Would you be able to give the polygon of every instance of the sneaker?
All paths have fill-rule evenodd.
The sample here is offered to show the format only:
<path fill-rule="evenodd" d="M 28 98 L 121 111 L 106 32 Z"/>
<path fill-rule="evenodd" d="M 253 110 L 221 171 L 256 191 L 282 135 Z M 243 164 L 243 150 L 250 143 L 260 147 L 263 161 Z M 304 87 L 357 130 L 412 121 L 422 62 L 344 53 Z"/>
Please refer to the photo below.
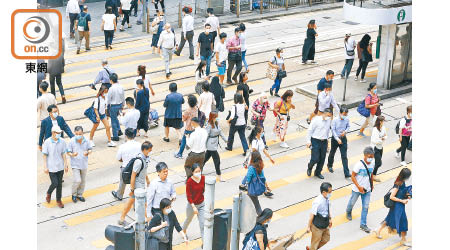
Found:
<path fill-rule="evenodd" d="M 91 147 L 95 147 L 95 144 L 93 140 L 91 140 L 90 143 Z"/>
<path fill-rule="evenodd" d="M 368 225 L 360 225 L 360 229 L 367 233 L 370 233 L 371 231 L 371 229 L 366 226 Z"/>
<path fill-rule="evenodd" d="M 247 186 L 246 186 L 242 184 L 239 185 L 239 190 L 243 191 L 247 191 Z"/>
<path fill-rule="evenodd" d="M 274 96 L 279 97 L 281 96 L 277 93 L 275 93 Z"/>
<path fill-rule="evenodd" d="M 403 166 L 407 166 L 407 163 L 404 161 L 403 160 L 400 164 Z"/>
<path fill-rule="evenodd" d="M 114 141 L 119 141 L 120 140 L 119 137 L 112 137 L 111 140 Z"/>
<path fill-rule="evenodd" d="M 273 195 L 273 193 L 271 192 L 266 192 L 263 194 L 267 197 L 272 197 Z"/>
<path fill-rule="evenodd" d="M 85 48 L 86 52 L 91 50 L 91 48 L 86 48 L 86 50 Z"/>
<path fill-rule="evenodd" d="M 289 146 L 286 142 L 282 142 L 280 145 L 280 147 L 285 148 L 289 148 Z"/>
<path fill-rule="evenodd" d="M 72 195 L 72 199 L 73 203 L 76 203 L 77 201 L 77 197 Z"/>
<path fill-rule="evenodd" d="M 360 82 L 363 83 L 368 82 L 364 79 L 361 79 Z"/>
<path fill-rule="evenodd" d="M 107 146 L 110 147 L 114 147 L 117 145 L 113 142 L 111 141 L 107 143 Z"/>
<path fill-rule="evenodd" d="M 163 141 L 168 142 L 170 141 L 169 138 L 165 138 L 164 136 Z"/>
<path fill-rule="evenodd" d="M 273 89 L 271 87 L 269 91 L 271 96 L 273 96 Z"/>
<path fill-rule="evenodd" d="M 400 157 L 400 153 L 399 152 L 395 152 L 395 158 L 399 159 Z"/>
<path fill-rule="evenodd" d="M 348 212 L 346 213 L 346 217 L 350 222 L 352 219 L 352 215 L 350 211 L 350 213 Z"/>
<path fill-rule="evenodd" d="M 80 54 L 80 49 L 77 49 L 76 54 Z"/>
<path fill-rule="evenodd" d="M 111 193 L 115 199 L 119 200 L 120 201 L 123 199 L 119 197 L 118 196 L 116 191 L 111 191 Z"/>
<path fill-rule="evenodd" d="M 412 247 L 412 244 L 409 242 L 403 242 L 402 245 L 408 247 Z"/>
<path fill-rule="evenodd" d="M 358 76 L 355 76 L 354 81 L 358 81 Z"/>
<path fill-rule="evenodd" d="M 82 202 L 85 202 L 85 198 L 82 196 L 78 196 L 77 199 Z"/>
<path fill-rule="evenodd" d="M 176 154 L 175 152 L 174 157 L 179 159 L 183 159 L 183 156 L 177 153 Z"/>

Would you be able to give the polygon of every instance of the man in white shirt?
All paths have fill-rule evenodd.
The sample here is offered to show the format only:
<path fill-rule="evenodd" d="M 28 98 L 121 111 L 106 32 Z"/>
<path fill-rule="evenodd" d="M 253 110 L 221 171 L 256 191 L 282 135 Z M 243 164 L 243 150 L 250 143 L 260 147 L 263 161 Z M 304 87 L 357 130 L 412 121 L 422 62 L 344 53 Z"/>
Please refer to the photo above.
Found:
<path fill-rule="evenodd" d="M 171 62 L 174 51 L 173 53 L 176 44 L 175 35 L 172 31 L 171 29 L 171 25 L 167 22 L 164 27 L 165 31 L 161 32 L 158 42 L 158 52 L 161 56 L 161 49 L 162 47 L 163 55 L 162 53 L 165 63 L 166 80 L 167 78 L 168 80 L 171 74 L 170 69 L 169 70 L 170 64 L 170 60 Z"/>
<path fill-rule="evenodd" d="M 308 163 L 307 175 L 311 176 L 312 169 L 317 163 L 316 169 L 314 175 L 320 179 L 324 179 L 323 175 L 320 175 L 325 161 L 327 148 L 327 140 L 330 132 L 331 126 L 331 120 L 332 114 L 330 109 L 326 108 L 321 116 L 314 117 L 308 129 L 307 142 L 307 147 L 311 149 L 311 158 L 309 164 Z"/>
<path fill-rule="evenodd" d="M 135 137 L 136 135 L 137 124 L 140 117 L 140 111 L 136 109 L 135 108 L 134 99 L 131 97 L 127 97 L 125 100 L 127 108 L 128 108 L 119 118 L 120 123 L 125 126 L 125 129 L 131 128 L 134 132 Z"/>
<path fill-rule="evenodd" d="M 47 92 L 49 85 L 46 81 L 42 81 L 40 85 L 39 84 L 39 89 L 42 94 L 38 99 L 37 102 L 37 107 L 38 117 L 39 121 L 41 121 L 49 116 L 49 114 L 47 110 L 48 107 L 53 104 L 56 105 L 57 103 L 55 96 L 52 94 Z"/>
<path fill-rule="evenodd" d="M 182 28 L 181 41 L 176 52 L 174 53 L 178 56 L 180 56 L 180 54 L 183 48 L 186 41 L 187 40 L 189 44 L 189 59 L 194 60 L 194 48 L 193 44 L 194 30 L 194 19 L 190 14 L 192 10 L 190 7 L 184 7 L 182 11 L 183 11 L 183 15 L 184 15 L 182 23 Z"/>
<path fill-rule="evenodd" d="M 223 84 L 224 79 L 226 70 L 226 63 L 228 56 L 228 50 L 227 50 L 225 42 L 227 38 L 227 34 L 222 32 L 219 36 L 220 40 L 215 47 L 216 64 L 218 69 L 218 73 L 219 79 L 220 84 Z"/>
<path fill-rule="evenodd" d="M 110 77 L 111 86 L 108 91 L 107 96 L 107 105 L 111 119 L 111 123 L 113 135 L 111 139 L 113 141 L 119 141 L 119 137 L 123 134 L 120 128 L 120 123 L 118 119 L 119 111 L 123 108 L 123 104 L 125 100 L 123 87 L 118 83 L 118 77 L 116 73 L 112 73 Z"/>
<path fill-rule="evenodd" d="M 362 206 L 360 226 L 360 229 L 367 233 L 371 232 L 370 228 L 367 227 L 367 217 L 370 201 L 371 192 L 373 191 L 373 172 L 375 163 L 374 158 L 374 152 L 373 148 L 369 146 L 364 149 L 364 159 L 356 163 L 352 172 L 352 194 L 348 203 L 346 211 L 346 215 L 348 220 L 352 220 L 352 210 L 354 205 L 359 197 L 361 195 Z"/>
<path fill-rule="evenodd" d="M 191 119 L 191 126 L 195 129 L 191 134 L 187 135 L 186 145 L 191 149 L 191 151 L 186 159 L 184 166 L 186 174 L 186 180 L 192 176 L 192 172 L 191 168 L 194 163 L 198 163 L 203 171 L 204 160 L 206 149 L 206 143 L 208 136 L 206 129 L 199 127 L 199 120 L 196 116 Z"/>
<path fill-rule="evenodd" d="M 332 226 L 330 206 L 330 199 L 332 191 L 332 186 L 329 182 L 325 182 L 321 184 L 320 189 L 321 194 L 316 197 L 313 202 L 312 205 L 310 217 L 308 222 L 307 231 L 312 233 L 311 238 L 311 245 L 306 247 L 307 250 L 315 250 L 319 249 L 327 243 L 330 239 L 330 230 L 329 230 Z"/>
<path fill-rule="evenodd" d="M 66 16 L 70 21 L 70 38 L 74 38 L 74 24 L 77 17 L 80 12 L 80 8 L 78 2 L 78 0 L 69 0 L 66 7 Z"/>
<path fill-rule="evenodd" d="M 214 14 L 214 9 L 212 8 L 207 8 L 207 12 L 209 16 L 206 20 L 205 23 L 205 24 L 207 23 L 211 25 L 211 29 L 210 33 L 212 34 L 213 40 L 212 38 L 213 46 L 214 48 L 215 44 L 215 39 L 218 34 L 220 34 L 220 23 L 218 17 L 217 18 Z"/>
<path fill-rule="evenodd" d="M 123 196 L 126 186 L 122 179 L 122 171 L 127 165 L 130 160 L 138 155 L 141 151 L 141 144 L 135 140 L 135 135 L 134 130 L 130 128 L 125 130 L 125 136 L 127 137 L 127 141 L 118 148 L 116 159 L 122 163 L 120 170 L 120 178 L 119 186 L 117 191 L 113 191 L 111 192 L 114 198 L 118 200 L 122 200 Z"/>

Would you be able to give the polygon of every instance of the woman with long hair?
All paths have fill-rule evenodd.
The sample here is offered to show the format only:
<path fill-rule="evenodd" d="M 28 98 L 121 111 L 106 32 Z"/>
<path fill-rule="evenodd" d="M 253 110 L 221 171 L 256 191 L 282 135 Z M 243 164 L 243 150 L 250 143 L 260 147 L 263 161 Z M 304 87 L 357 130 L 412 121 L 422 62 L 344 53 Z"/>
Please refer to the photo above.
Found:
<path fill-rule="evenodd" d="M 145 88 L 147 88 L 154 97 L 155 93 L 153 89 L 149 78 L 147 77 L 146 76 L 146 66 L 144 65 L 139 65 L 137 68 L 137 72 L 138 76 L 136 79 L 136 83 L 137 81 L 137 80 L 142 79 L 144 83 Z M 136 99 L 136 93 L 138 89 L 138 87 L 136 84 L 136 90 L 134 95 Z"/>
<path fill-rule="evenodd" d="M 255 237 L 260 250 L 264 250 L 268 248 L 271 249 L 269 245 L 270 245 L 268 238 L 267 231 L 268 224 L 269 224 L 273 216 L 273 212 L 270 208 L 265 208 L 257 218 L 256 223 L 254 227 L 251 231 L 247 233 L 243 241 L 243 244 L 245 248 L 247 243 L 250 237 L 253 237 L 253 233 Z"/>
<path fill-rule="evenodd" d="M 205 186 L 205 177 L 202 173 L 202 170 L 199 164 L 195 163 L 190 167 L 193 174 L 186 182 L 186 197 L 188 202 L 186 208 L 186 218 L 182 227 L 183 231 L 187 236 L 187 229 L 192 220 L 195 214 L 197 216 L 202 239 L 204 234 L 205 208 L 204 196 Z"/>
<path fill-rule="evenodd" d="M 380 179 L 376 178 L 377 172 L 379 168 L 382 164 L 383 146 L 383 145 L 387 138 L 387 135 L 386 130 L 384 125 L 385 117 L 383 116 L 378 116 L 375 123 L 371 136 L 371 145 L 374 149 L 375 167 L 374 166 L 373 176 L 373 180 L 380 183 Z"/>
<path fill-rule="evenodd" d="M 251 152 L 258 151 L 261 155 L 263 154 L 274 164 L 275 162 L 268 152 L 268 151 L 265 147 L 264 140 L 263 142 L 262 138 L 264 131 L 262 127 L 256 126 L 255 126 L 248 137 L 249 145 L 251 145 Z"/>
<path fill-rule="evenodd" d="M 216 110 L 210 111 L 208 122 L 206 128 L 208 135 L 206 146 L 207 151 L 206 152 L 204 161 L 203 166 L 212 156 L 214 164 L 216 173 L 216 179 L 218 183 L 222 181 L 221 177 L 220 162 L 220 157 L 218 152 L 217 152 L 219 144 L 219 137 L 221 137 L 225 143 L 227 142 L 227 138 L 226 138 L 217 121 L 218 113 Z"/>
<path fill-rule="evenodd" d="M 247 85 L 248 76 L 247 72 L 241 72 L 239 75 L 239 83 L 237 87 L 237 91 L 242 94 L 246 105 L 248 108 L 250 105 L 249 100 L 249 96 L 253 91 L 254 90 L 250 89 L 248 83 Z M 248 120 L 248 110 L 249 109 L 245 110 L 245 123 L 248 124 L 247 122 Z M 247 129 L 251 130 L 250 126 L 247 126 Z"/>
<path fill-rule="evenodd" d="M 306 38 L 305 38 L 303 47 L 302 52 L 302 64 L 306 64 L 308 60 L 311 60 L 311 64 L 317 64 L 314 60 L 315 52 L 315 40 L 318 35 L 316 31 L 317 27 L 315 20 L 310 20 L 307 26 Z"/>
<path fill-rule="evenodd" d="M 137 131 L 136 135 L 140 137 L 140 132 L 139 134 L 140 129 L 143 129 L 145 133 L 144 132 L 144 137 L 148 137 L 147 133 L 149 129 L 149 125 L 148 124 L 150 108 L 149 95 L 149 91 L 145 86 L 144 82 L 141 78 L 136 81 L 136 84 L 138 88 L 136 95 L 136 101 L 135 108 L 140 111 L 140 116 L 137 125 L 136 131 Z"/>
<path fill-rule="evenodd" d="M 396 179 L 393 187 L 390 192 L 391 192 L 390 198 L 394 203 L 394 207 L 390 208 L 388 214 L 382 223 L 380 227 L 375 233 L 377 238 L 382 239 L 381 232 L 387 225 L 389 233 L 398 233 L 401 238 L 400 244 L 406 246 L 411 246 L 411 244 L 406 241 L 406 234 L 408 230 L 408 223 L 407 216 L 405 210 L 405 206 L 412 197 L 412 187 L 410 186 L 406 187 L 405 182 L 411 177 L 411 170 L 407 168 L 403 168 Z"/>
<path fill-rule="evenodd" d="M 295 107 L 292 103 L 293 91 L 291 90 L 287 90 L 282 96 L 280 101 L 275 102 L 274 107 L 274 111 L 277 115 L 275 119 L 276 119 L 274 130 L 275 133 L 281 141 L 280 146 L 280 147 L 287 148 L 290 146 L 284 141 L 288 126 L 288 123 L 290 119 L 289 113 L 290 109 L 295 109 Z"/>
<path fill-rule="evenodd" d="M 108 144 L 106 144 L 110 147 L 114 147 L 115 143 L 111 141 L 111 127 L 106 116 L 106 96 L 108 92 L 108 88 L 104 85 L 102 85 L 98 92 L 94 101 L 93 106 L 97 121 L 93 123 L 93 126 L 90 132 L 90 138 L 91 146 L 95 148 L 95 144 L 93 140 L 94 134 L 100 123 L 101 120 L 104 125 L 105 129 L 108 140 Z"/>
<path fill-rule="evenodd" d="M 224 110 L 224 104 L 223 100 L 225 97 L 225 92 L 223 87 L 220 83 L 219 78 L 218 76 L 214 76 L 211 81 L 210 87 L 210 91 L 214 96 L 215 101 L 216 105 L 216 110 L 220 111 L 218 112 L 223 112 Z"/>
<path fill-rule="evenodd" d="M 248 169 L 245 182 L 247 187 L 252 182 L 254 178 L 258 178 L 263 182 L 265 186 L 266 192 L 271 192 L 271 190 L 268 185 L 265 178 L 263 169 L 264 167 L 264 163 L 260 154 L 259 151 L 253 151 L 251 154 L 251 160 L 250 165 Z M 257 196 L 249 193 L 250 194 L 248 194 L 254 205 L 257 213 L 259 215 L 261 214 L 262 210 Z"/>
<path fill-rule="evenodd" d="M 205 82 L 208 83 L 208 81 L 210 78 L 210 76 L 206 76 L 205 69 L 206 71 L 206 61 L 201 60 L 196 69 L 195 74 L 196 83 L 195 92 L 199 95 L 201 95 L 203 91 L 202 89 Z"/>
<path fill-rule="evenodd" d="M 365 77 L 366 70 L 369 62 L 373 61 L 372 54 L 372 42 L 370 42 L 371 38 L 369 34 L 365 34 L 362 38 L 357 47 L 359 61 L 359 65 L 357 69 L 356 75 L 354 80 L 357 81 L 360 73 L 361 73 L 361 78 L 360 82 L 362 83 L 366 82 Z"/>
<path fill-rule="evenodd" d="M 111 47 L 114 35 L 114 32 L 117 30 L 116 15 L 113 14 L 113 10 L 112 7 L 108 6 L 105 13 L 102 17 L 102 19 L 101 30 L 104 31 L 105 41 L 105 46 L 106 50 L 111 49 L 113 48 Z"/>
<path fill-rule="evenodd" d="M 378 96 L 377 93 L 377 86 L 375 82 L 373 82 L 369 84 L 368 91 L 369 92 L 365 99 L 365 108 L 370 110 L 370 114 L 366 119 L 362 126 L 361 126 L 360 130 L 358 134 L 360 136 L 365 136 L 364 131 L 366 127 L 370 124 L 372 124 L 373 119 L 376 114 L 379 105 L 380 105 L 379 101 L 380 101 Z"/>
<path fill-rule="evenodd" d="M 209 118 L 210 113 L 212 109 L 212 108 L 216 106 L 215 99 L 214 95 L 209 91 L 210 87 L 209 83 L 208 82 L 204 82 L 202 88 L 203 91 L 199 98 L 199 104 L 198 106 L 200 111 L 201 111 L 205 114 L 206 118 Z"/>
<path fill-rule="evenodd" d="M 244 153 L 242 154 L 245 156 L 248 149 L 248 145 L 245 136 L 245 127 L 246 129 L 245 120 L 245 110 L 249 108 L 244 104 L 243 96 L 239 93 L 235 93 L 234 98 L 234 104 L 231 108 L 228 115 L 227 120 L 230 125 L 228 140 L 226 150 L 231 151 L 233 146 L 234 138 L 235 133 L 238 132 L 242 145 Z"/>

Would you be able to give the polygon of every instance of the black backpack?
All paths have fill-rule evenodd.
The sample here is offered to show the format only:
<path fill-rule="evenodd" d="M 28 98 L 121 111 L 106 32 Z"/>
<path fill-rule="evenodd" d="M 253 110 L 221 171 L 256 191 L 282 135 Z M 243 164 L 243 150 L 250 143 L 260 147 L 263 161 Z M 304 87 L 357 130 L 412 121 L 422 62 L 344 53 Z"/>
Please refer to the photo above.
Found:
<path fill-rule="evenodd" d="M 123 170 L 122 173 L 122 179 L 124 184 L 130 184 L 133 167 L 134 163 L 137 159 L 141 160 L 142 166 L 138 173 L 137 171 L 136 177 L 138 177 L 144 166 L 144 162 L 142 158 L 138 157 L 136 157 L 131 159 Z"/>
<path fill-rule="evenodd" d="M 198 116 L 200 128 L 201 127 L 203 128 L 205 124 L 206 118 L 205 114 L 203 114 L 205 113 L 199 110 L 201 109 L 198 109 Z"/>
<path fill-rule="evenodd" d="M 410 122 L 410 119 L 407 119 L 406 115 L 405 117 L 401 118 L 398 122 L 395 128 L 395 132 L 398 136 L 400 133 L 399 129 L 400 123 L 400 121 L 403 119 L 405 119 L 406 124 Z"/>

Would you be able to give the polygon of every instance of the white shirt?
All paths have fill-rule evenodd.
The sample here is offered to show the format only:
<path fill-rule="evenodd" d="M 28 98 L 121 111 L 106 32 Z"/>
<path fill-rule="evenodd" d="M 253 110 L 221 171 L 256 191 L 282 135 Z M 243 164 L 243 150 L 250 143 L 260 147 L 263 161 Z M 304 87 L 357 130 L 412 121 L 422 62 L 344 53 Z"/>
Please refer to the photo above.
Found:
<path fill-rule="evenodd" d="M 70 13 L 75 14 L 79 14 L 80 12 L 80 8 L 78 2 L 78 0 L 71 0 L 67 3 L 66 10 L 66 15 L 68 18 L 69 14 Z"/>
<path fill-rule="evenodd" d="M 114 30 L 114 22 L 116 18 L 117 17 L 113 14 L 105 14 L 102 17 L 103 22 L 104 20 L 104 30 Z"/>
<path fill-rule="evenodd" d="M 254 138 L 251 144 L 251 147 L 252 149 L 256 149 L 262 156 L 263 154 L 263 152 L 265 148 L 264 142 L 263 142 L 262 138 L 258 139 L 255 136 L 255 140 Z"/>
<path fill-rule="evenodd" d="M 211 111 L 213 103 L 215 106 L 215 100 L 214 95 L 210 92 L 204 92 L 200 95 L 199 100 L 200 98 L 199 104 L 199 108 L 205 115 L 208 120 L 209 116 L 209 115 Z"/>
<path fill-rule="evenodd" d="M 384 141 L 382 139 L 384 136 L 386 141 L 387 135 L 386 130 L 384 126 L 381 127 L 381 132 L 375 127 L 373 128 L 371 136 L 371 147 L 375 147 L 379 149 L 382 149 L 383 147 L 383 143 Z"/>
<path fill-rule="evenodd" d="M 110 105 L 119 104 L 123 104 L 125 100 L 124 94 L 124 90 L 122 86 L 118 83 L 114 83 L 109 89 L 107 95 L 107 104 Z"/>
<path fill-rule="evenodd" d="M 39 114 L 39 120 L 41 121 L 47 117 L 48 117 L 49 114 L 47 110 L 48 106 L 49 106 L 52 104 L 56 105 L 57 103 L 54 95 L 50 93 L 45 93 L 40 96 L 37 101 L 37 110 Z"/>
<path fill-rule="evenodd" d="M 245 125 L 245 104 L 236 104 L 232 106 L 230 112 L 231 110 L 230 120 L 232 120 L 234 118 L 235 114 L 235 107 L 236 105 L 237 117 L 238 117 L 237 119 L 236 126 Z"/>
<path fill-rule="evenodd" d="M 195 76 L 195 78 L 197 83 L 203 82 L 205 81 L 204 77 L 205 79 L 205 71 L 201 72 L 202 71 L 196 71 Z"/>
<path fill-rule="evenodd" d="M 186 141 L 186 145 L 191 148 L 191 151 L 195 153 L 202 153 L 206 151 L 206 143 L 208 136 L 206 129 L 199 127 L 198 127 L 194 129 L 194 130 L 189 136 Z"/>
<path fill-rule="evenodd" d="M 247 50 L 246 47 L 246 33 L 244 32 L 242 33 L 240 33 L 239 38 L 240 38 L 241 50 L 241 51 L 245 51 Z"/>
<path fill-rule="evenodd" d="M 150 83 L 149 85 L 150 81 L 150 80 L 148 76 L 145 76 L 147 77 L 143 80 L 144 82 L 144 84 L 145 88 L 149 89 Z M 138 79 L 142 79 L 142 76 L 137 76 L 139 77 L 136 77 L 135 81 L 134 81 L 135 83 Z M 137 84 L 135 85 L 135 89 L 138 89 Z"/>
<path fill-rule="evenodd" d="M 319 194 L 314 200 L 312 204 L 311 213 L 315 215 L 318 213 L 322 216 L 324 217 L 328 217 L 329 213 L 331 215 L 329 211 L 331 207 L 331 205 L 328 199 L 327 199 L 321 194 Z"/>
<path fill-rule="evenodd" d="M 345 58 L 348 59 L 354 59 L 357 52 L 356 51 L 356 47 L 357 45 L 355 41 L 352 37 L 349 37 L 347 41 L 348 42 L 343 42 L 345 43 L 344 50 L 345 50 L 351 51 L 351 50 L 355 51 L 354 55 L 353 56 L 349 56 L 346 51 L 345 52 Z"/>
<path fill-rule="evenodd" d="M 205 24 L 207 23 L 211 25 L 211 27 L 210 31 L 212 32 L 217 31 L 220 26 L 218 17 L 214 16 L 210 16 L 206 19 Z M 218 33 L 217 35 L 219 35 Z"/>
<path fill-rule="evenodd" d="M 307 142 L 309 143 L 311 142 L 311 138 L 313 138 L 321 140 L 328 139 L 331 129 L 331 118 L 328 120 L 324 120 L 322 116 L 317 116 L 315 117 L 314 117 L 308 129 Z"/>
<path fill-rule="evenodd" d="M 97 98 L 95 98 L 93 107 L 94 109 L 98 109 L 99 115 L 103 115 L 105 114 L 106 106 L 106 98 L 101 96 Z M 100 105 L 98 104 L 99 102 L 100 99 Z"/>
<path fill-rule="evenodd" d="M 185 37 L 188 31 L 193 31 L 194 29 L 194 18 L 190 15 L 188 15 L 186 14 L 183 19 L 182 24 L 182 29 Z"/>
<path fill-rule="evenodd" d="M 219 41 L 215 46 L 215 53 L 216 51 L 219 55 L 219 61 L 220 63 L 227 60 L 228 52 L 225 43 L 221 43 L 221 41 Z"/>
<path fill-rule="evenodd" d="M 364 188 L 369 192 L 371 191 L 370 184 L 370 177 L 368 174 L 366 169 L 361 161 L 359 161 L 354 165 L 353 172 L 357 173 L 356 178 L 357 182 L 360 186 Z M 373 161 L 369 164 L 366 163 L 367 167 L 369 171 L 370 175 L 372 175 L 374 169 L 375 161 L 376 160 L 371 160 Z M 352 190 L 355 192 L 359 192 L 359 191 L 355 184 L 353 182 L 352 185 Z"/>
<path fill-rule="evenodd" d="M 167 30 L 161 32 L 160 37 L 158 43 L 158 47 L 161 47 L 167 49 L 173 49 L 175 45 L 174 42 L 175 37 L 173 33 L 171 31 L 167 32 Z"/>
<path fill-rule="evenodd" d="M 126 112 L 124 116 L 119 117 L 119 120 L 121 124 L 125 126 L 125 128 L 129 128 L 136 129 L 137 127 L 137 123 L 139 119 L 140 115 L 140 111 L 134 108 L 132 109 L 130 109 Z"/>
<path fill-rule="evenodd" d="M 138 142 L 134 140 L 128 140 L 127 142 L 121 145 L 120 146 L 117 152 L 116 159 L 118 160 L 122 160 L 122 164 L 121 167 L 125 167 L 131 159 L 137 156 L 141 151 L 141 144 Z"/>
<path fill-rule="evenodd" d="M 122 5 L 122 10 L 130 10 L 131 6 L 131 1 L 133 0 L 122 0 L 120 1 Z"/>

